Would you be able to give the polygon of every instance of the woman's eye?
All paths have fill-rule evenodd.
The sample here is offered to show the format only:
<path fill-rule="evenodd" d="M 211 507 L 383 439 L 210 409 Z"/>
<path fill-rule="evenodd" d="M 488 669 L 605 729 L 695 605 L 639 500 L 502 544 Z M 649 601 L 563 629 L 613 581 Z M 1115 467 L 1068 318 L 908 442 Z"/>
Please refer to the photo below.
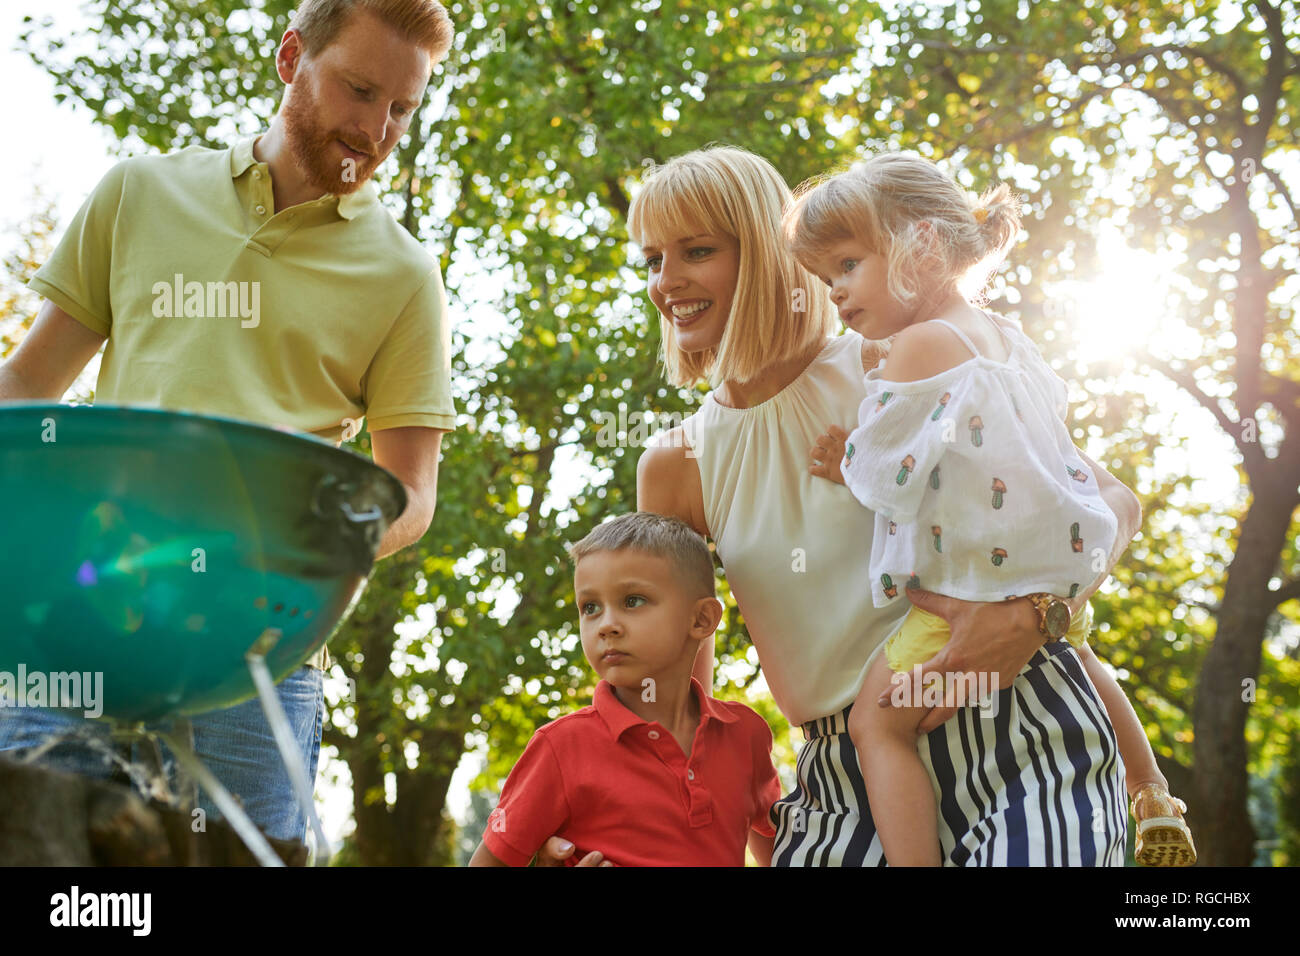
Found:
<path fill-rule="evenodd" d="M 715 251 L 713 248 L 707 247 L 694 247 L 689 250 L 688 254 L 694 258 L 702 258 Z"/>
<path fill-rule="evenodd" d="M 661 256 L 653 256 L 647 258 L 642 264 L 642 268 L 652 272 L 658 271 L 658 268 L 661 261 Z"/>
<path fill-rule="evenodd" d="M 841 264 L 844 272 L 850 272 L 855 268 L 858 263 L 858 260 L 852 259 L 845 259 Z"/>
<path fill-rule="evenodd" d="M 646 603 L 646 599 L 639 595 L 629 595 L 625 600 L 625 606 L 633 607 L 639 606 Z M 639 602 L 634 604 L 633 602 Z"/>

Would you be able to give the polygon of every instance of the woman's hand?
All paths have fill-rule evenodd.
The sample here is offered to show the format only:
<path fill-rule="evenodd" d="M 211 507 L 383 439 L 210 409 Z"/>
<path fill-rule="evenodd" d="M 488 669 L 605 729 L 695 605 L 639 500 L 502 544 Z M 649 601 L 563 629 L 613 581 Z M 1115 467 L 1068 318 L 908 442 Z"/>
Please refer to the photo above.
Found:
<path fill-rule="evenodd" d="M 908 700 L 922 700 L 928 674 L 937 673 L 942 677 L 969 673 L 989 675 L 986 684 L 976 681 L 975 687 L 988 686 L 994 694 L 1009 686 L 1045 639 L 1039 628 L 1038 614 L 1027 599 L 992 603 L 969 602 L 926 591 L 907 589 L 907 595 L 915 606 L 944 618 L 951 628 L 952 636 L 940 652 L 921 666 L 921 683 L 915 683 L 915 671 L 895 675 L 890 688 L 877 699 L 880 706 L 888 706 L 893 694 L 906 694 Z M 933 707 L 918 727 L 918 733 L 926 733 L 940 726 L 957 712 L 958 706 Z M 969 683 L 955 680 L 953 684 L 960 697 Z M 975 701 L 956 700 L 959 707 Z"/>
<path fill-rule="evenodd" d="M 575 848 L 573 844 L 556 836 L 547 840 L 535 857 L 535 867 L 556 867 L 567 866 L 566 860 L 573 855 Z M 602 854 L 598 851 L 592 851 L 585 856 L 575 865 L 591 867 L 598 866 L 611 867 L 615 865 L 604 859 Z"/>
<path fill-rule="evenodd" d="M 822 477 L 840 484 L 845 484 L 840 465 L 846 450 L 847 431 L 831 424 L 826 434 L 819 436 L 814 447 L 810 451 L 810 456 L 813 462 L 809 469 L 812 475 Z"/>

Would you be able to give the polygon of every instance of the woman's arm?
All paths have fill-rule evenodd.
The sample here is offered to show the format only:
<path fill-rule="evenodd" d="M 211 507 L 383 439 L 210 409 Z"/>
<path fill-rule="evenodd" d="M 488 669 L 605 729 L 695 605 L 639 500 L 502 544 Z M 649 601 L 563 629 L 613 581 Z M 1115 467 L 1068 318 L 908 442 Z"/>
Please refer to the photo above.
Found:
<path fill-rule="evenodd" d="M 770 867 L 774 846 L 774 836 L 764 836 L 753 830 L 750 830 L 747 843 L 749 851 L 754 857 L 759 866 Z"/>
<path fill-rule="evenodd" d="M 985 673 L 991 675 L 995 689 L 1008 687 L 1035 651 L 1043 645 L 1045 639 L 1039 630 L 1037 613 L 1027 599 L 993 603 L 968 602 L 928 592 L 908 589 L 907 594 L 914 605 L 944 618 L 952 629 L 952 636 L 941 652 L 922 666 L 921 678 L 932 672 L 943 674 Z M 1119 518 L 1119 531 L 1104 574 L 1100 574 L 1090 587 L 1068 603 L 1075 610 L 1098 589 L 1140 528 L 1142 508 L 1135 494 L 1093 461 L 1080 453 L 1098 479 L 1099 493 Z M 956 713 L 956 707 L 933 708 L 917 729 L 924 734 L 934 729 Z M 888 706 L 889 694 L 883 694 L 878 700 L 879 706 Z M 910 688 L 918 695 L 923 691 L 924 684 Z M 903 678 L 911 683 L 916 675 L 910 674 Z"/>
<path fill-rule="evenodd" d="M 704 515 L 702 485 L 694 454 L 685 439 L 681 426 L 668 431 L 642 453 L 637 470 L 637 509 L 642 511 L 678 517 L 704 537 L 709 537 Z M 714 635 L 701 644 L 692 674 L 712 697 L 715 650 Z"/>
<path fill-rule="evenodd" d="M 493 855 L 488 849 L 485 844 L 481 841 L 471 859 L 468 865 L 472 867 L 488 866 L 489 867 L 506 867 L 509 865 Z"/>

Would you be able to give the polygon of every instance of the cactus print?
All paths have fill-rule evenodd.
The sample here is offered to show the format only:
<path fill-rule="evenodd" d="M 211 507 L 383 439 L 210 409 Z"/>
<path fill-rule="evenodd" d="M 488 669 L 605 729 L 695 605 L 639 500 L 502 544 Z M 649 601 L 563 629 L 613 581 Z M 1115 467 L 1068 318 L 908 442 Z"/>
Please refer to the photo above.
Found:
<path fill-rule="evenodd" d="M 915 466 L 915 460 L 913 456 L 907 454 L 901 463 L 902 467 L 896 478 L 896 483 L 900 486 L 905 484 L 912 471 Z"/>

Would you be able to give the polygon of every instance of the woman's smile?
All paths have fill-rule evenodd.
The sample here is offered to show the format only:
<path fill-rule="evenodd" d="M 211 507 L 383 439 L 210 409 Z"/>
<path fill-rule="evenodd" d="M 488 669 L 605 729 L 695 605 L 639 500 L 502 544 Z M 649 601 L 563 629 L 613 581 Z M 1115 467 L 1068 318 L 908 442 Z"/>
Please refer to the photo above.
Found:
<path fill-rule="evenodd" d="M 714 304 L 711 300 L 696 300 L 680 300 L 668 303 L 674 324 L 679 329 L 691 325 Z"/>

